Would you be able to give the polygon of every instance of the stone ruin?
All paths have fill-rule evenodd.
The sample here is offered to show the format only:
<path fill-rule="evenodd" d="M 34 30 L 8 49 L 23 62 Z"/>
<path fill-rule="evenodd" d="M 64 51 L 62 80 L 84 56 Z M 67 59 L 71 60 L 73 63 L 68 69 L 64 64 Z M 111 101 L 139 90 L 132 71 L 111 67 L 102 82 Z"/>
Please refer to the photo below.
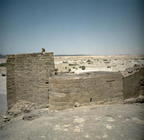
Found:
<path fill-rule="evenodd" d="M 11 108 L 17 101 L 21 100 L 28 101 L 34 103 L 38 105 L 44 104 L 48 104 L 49 92 L 49 77 L 51 77 L 53 75 L 54 71 L 54 58 L 53 53 L 43 53 L 45 54 L 39 53 L 36 53 L 32 54 L 28 54 L 8 55 L 7 58 L 7 96 L 8 108 Z"/>
<path fill-rule="evenodd" d="M 15 104 L 21 101 L 29 102 L 34 104 L 37 106 L 44 106 L 49 105 L 50 109 L 63 109 L 70 108 L 76 106 L 92 104 L 116 103 L 131 102 L 135 101 L 135 102 L 139 101 L 143 102 L 144 90 L 144 68 L 140 68 L 132 69 L 131 71 L 127 70 L 123 73 L 119 72 L 92 72 L 81 74 L 61 74 L 55 75 L 54 57 L 52 53 L 48 53 L 43 53 L 24 54 L 12 55 L 7 55 L 7 93 L 8 109 L 12 108 Z"/>

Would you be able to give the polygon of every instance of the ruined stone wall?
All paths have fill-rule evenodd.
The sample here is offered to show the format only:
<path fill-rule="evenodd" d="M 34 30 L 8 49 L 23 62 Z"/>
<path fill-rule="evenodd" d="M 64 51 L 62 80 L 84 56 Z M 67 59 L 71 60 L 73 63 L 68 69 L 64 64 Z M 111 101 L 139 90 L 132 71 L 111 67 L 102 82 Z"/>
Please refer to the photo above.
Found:
<path fill-rule="evenodd" d="M 55 76 L 50 78 L 50 91 L 49 98 L 50 108 L 53 109 L 63 109 L 71 107 L 73 107 L 76 102 L 80 103 L 81 104 L 88 104 L 91 102 L 93 102 L 97 104 L 102 103 L 112 102 L 116 102 L 117 103 L 122 101 L 123 100 L 123 96 L 122 75 L 118 72 L 96 72 L 94 73 L 83 74 L 75 75 L 67 75 Z"/>
<path fill-rule="evenodd" d="M 123 89 L 124 93 L 124 99 L 132 98 L 136 98 L 141 95 L 143 95 L 144 97 L 144 68 L 141 68 L 141 69 L 137 71 L 134 73 L 128 75 L 123 78 L 123 85 L 124 91 Z"/>
<path fill-rule="evenodd" d="M 16 102 L 16 95 L 15 80 L 15 55 L 9 55 L 7 59 L 7 102 L 8 108 L 15 104 Z"/>
<path fill-rule="evenodd" d="M 20 100 L 34 103 L 38 105 L 45 105 L 49 103 L 51 109 L 64 109 L 72 107 L 77 103 L 81 105 L 93 103 L 95 104 L 112 103 L 119 103 L 123 102 L 123 98 L 126 99 L 134 97 L 138 97 L 140 95 L 144 95 L 144 69 L 138 69 L 136 66 L 134 73 L 130 68 L 126 73 L 114 72 L 92 72 L 80 74 L 62 74 L 58 73 L 58 75 L 54 75 L 54 58 L 53 53 L 43 53 L 45 54 L 37 53 L 32 54 L 7 55 L 7 100 L 9 109 Z"/>
<path fill-rule="evenodd" d="M 47 53 L 43 54 L 39 53 L 35 53 L 33 54 L 25 54 L 13 55 L 9 55 L 7 58 L 7 92 L 8 106 L 9 108 L 13 106 L 17 101 L 22 100 L 29 101 L 38 104 L 48 104 L 48 99 L 49 97 L 48 93 L 49 87 L 49 78 L 52 74 L 53 76 L 54 68 L 54 60 L 53 53 Z"/>

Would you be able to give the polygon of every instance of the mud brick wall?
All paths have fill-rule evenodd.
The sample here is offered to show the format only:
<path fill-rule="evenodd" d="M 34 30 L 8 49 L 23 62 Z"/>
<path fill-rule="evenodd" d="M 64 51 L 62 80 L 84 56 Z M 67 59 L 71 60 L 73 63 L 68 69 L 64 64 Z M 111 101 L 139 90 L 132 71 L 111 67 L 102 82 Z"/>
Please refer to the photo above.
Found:
<path fill-rule="evenodd" d="M 123 85 L 124 91 L 123 89 L 124 93 L 124 99 L 133 98 L 133 97 L 135 98 L 139 96 L 139 95 L 143 95 L 144 97 L 144 68 L 141 68 L 140 70 L 131 75 L 129 75 L 123 78 Z"/>
<path fill-rule="evenodd" d="M 50 89 L 49 98 L 50 108 L 53 109 L 62 109 L 69 108 L 74 106 L 75 102 L 82 104 L 93 102 L 97 104 L 102 103 L 112 102 L 116 102 L 117 103 L 122 101 L 123 100 L 123 96 L 122 75 L 118 72 L 97 72 L 93 73 L 75 75 L 67 75 L 55 76 L 50 78 Z"/>
<path fill-rule="evenodd" d="M 48 100 L 49 96 L 48 94 L 49 86 L 49 77 L 53 75 L 54 71 L 54 58 L 53 53 L 47 53 L 43 54 L 39 53 L 36 53 L 32 54 L 24 54 L 12 55 L 8 55 L 7 60 L 7 94 L 8 104 L 8 108 L 12 107 L 18 100 L 23 100 L 32 102 L 38 104 L 38 105 L 43 104 L 48 104 Z"/>

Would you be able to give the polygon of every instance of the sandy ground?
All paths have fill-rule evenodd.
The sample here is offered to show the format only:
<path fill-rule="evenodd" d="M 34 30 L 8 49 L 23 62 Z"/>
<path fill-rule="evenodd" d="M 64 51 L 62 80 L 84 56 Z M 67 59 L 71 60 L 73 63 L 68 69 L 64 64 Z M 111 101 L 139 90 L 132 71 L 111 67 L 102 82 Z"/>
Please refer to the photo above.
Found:
<path fill-rule="evenodd" d="M 95 106 L 79 107 L 79 108 L 60 111 L 51 111 L 47 109 L 38 110 L 34 112 L 28 114 L 34 115 L 35 114 L 41 114 L 32 120 L 24 120 L 22 119 L 26 114 L 19 116 L 12 120 L 5 126 L 0 130 L 0 139 L 3 140 L 144 140 L 144 104 L 132 104 L 130 105 L 105 105 Z"/>

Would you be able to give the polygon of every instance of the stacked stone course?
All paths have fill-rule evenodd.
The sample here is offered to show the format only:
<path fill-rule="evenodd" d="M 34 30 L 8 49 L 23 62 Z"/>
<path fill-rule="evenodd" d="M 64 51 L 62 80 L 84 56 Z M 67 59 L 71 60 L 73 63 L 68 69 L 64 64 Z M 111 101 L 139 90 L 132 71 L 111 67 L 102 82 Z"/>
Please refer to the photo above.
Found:
<path fill-rule="evenodd" d="M 143 96 L 144 98 L 144 68 L 142 68 L 138 71 L 137 71 L 134 73 L 130 75 L 124 77 L 123 80 L 123 93 L 124 99 L 133 98 L 138 98 L 136 97 Z"/>
<path fill-rule="evenodd" d="M 93 73 L 75 75 L 55 76 L 50 78 L 50 92 L 49 96 L 50 96 L 49 100 L 50 106 L 53 109 L 63 109 L 67 108 L 74 107 L 75 103 L 86 104 L 92 103 L 92 102 L 97 104 L 104 103 L 110 103 L 114 102 L 116 103 L 120 103 L 123 99 L 122 75 L 118 72 L 94 72 L 96 73 L 91 72 Z"/>
<path fill-rule="evenodd" d="M 64 109 L 73 107 L 92 103 L 96 104 L 109 103 L 122 103 L 126 99 L 133 97 L 135 98 L 140 97 L 143 99 L 144 95 L 144 68 L 136 69 L 135 74 L 130 71 L 123 74 L 119 72 L 92 72 L 80 74 L 63 74 L 58 73 L 58 75 L 54 75 L 55 70 L 54 63 L 54 58 L 53 53 L 32 53 L 34 54 L 29 54 L 7 55 L 7 92 L 8 110 L 12 107 L 19 101 L 27 101 L 33 103 L 37 105 L 41 105 L 46 106 L 48 103 L 51 109 Z"/>
<path fill-rule="evenodd" d="M 27 54 L 9 55 L 7 58 L 7 74 L 8 72 L 7 79 L 7 87 L 8 97 L 7 95 L 8 101 L 8 106 L 9 108 L 13 106 L 17 101 L 22 100 L 33 102 L 39 105 L 42 104 L 48 104 L 49 92 L 48 94 L 49 84 L 48 86 L 49 81 L 49 77 L 53 75 L 54 69 L 54 58 L 53 53 L 47 53 L 43 54 L 39 53 L 35 53 L 33 54 Z"/>

